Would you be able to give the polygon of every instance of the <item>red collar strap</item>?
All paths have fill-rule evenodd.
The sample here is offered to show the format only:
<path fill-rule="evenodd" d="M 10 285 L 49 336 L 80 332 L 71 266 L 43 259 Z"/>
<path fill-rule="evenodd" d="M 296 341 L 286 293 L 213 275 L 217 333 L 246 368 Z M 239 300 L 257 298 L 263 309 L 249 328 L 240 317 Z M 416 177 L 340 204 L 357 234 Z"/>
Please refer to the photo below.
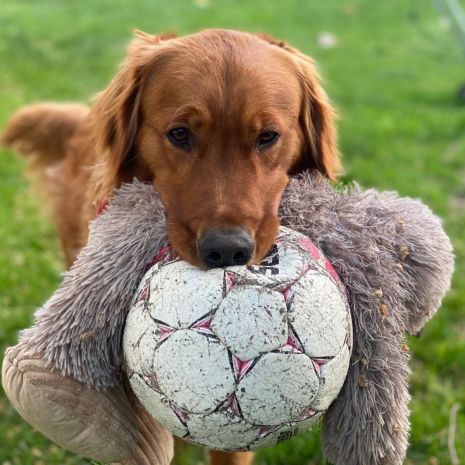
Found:
<path fill-rule="evenodd" d="M 96 215 L 98 216 L 103 212 L 105 211 L 108 205 L 109 201 L 107 198 L 102 198 L 98 200 L 96 204 Z"/>

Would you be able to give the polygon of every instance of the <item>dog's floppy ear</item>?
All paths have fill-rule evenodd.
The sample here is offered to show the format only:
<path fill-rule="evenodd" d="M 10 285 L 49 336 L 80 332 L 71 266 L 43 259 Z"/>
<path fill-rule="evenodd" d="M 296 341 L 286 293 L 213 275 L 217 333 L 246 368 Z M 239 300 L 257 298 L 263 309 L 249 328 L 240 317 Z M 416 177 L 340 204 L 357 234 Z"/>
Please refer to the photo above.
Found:
<path fill-rule="evenodd" d="M 335 112 L 327 96 L 320 83 L 320 77 L 312 59 L 284 42 L 275 40 L 265 35 L 259 36 L 268 42 L 285 50 L 291 54 L 295 62 L 302 89 L 302 102 L 299 120 L 304 140 L 304 149 L 302 154 L 293 169 L 291 174 L 296 174 L 306 170 L 312 170 L 316 169 L 329 178 L 334 180 L 341 169 L 335 126 Z"/>
<path fill-rule="evenodd" d="M 133 152 L 140 116 L 140 100 L 147 72 L 154 64 L 163 42 L 175 37 L 174 34 L 152 35 L 137 31 L 136 36 L 129 46 L 127 55 L 119 71 L 113 80 L 105 90 L 97 95 L 95 104 L 92 110 L 92 128 L 97 149 L 102 153 L 106 160 L 104 179 L 100 179 L 100 190 L 111 190 L 115 185 L 104 185 L 124 180 L 122 176 L 123 171 L 131 173 L 136 168 L 132 169 L 131 164 L 136 162 Z"/>

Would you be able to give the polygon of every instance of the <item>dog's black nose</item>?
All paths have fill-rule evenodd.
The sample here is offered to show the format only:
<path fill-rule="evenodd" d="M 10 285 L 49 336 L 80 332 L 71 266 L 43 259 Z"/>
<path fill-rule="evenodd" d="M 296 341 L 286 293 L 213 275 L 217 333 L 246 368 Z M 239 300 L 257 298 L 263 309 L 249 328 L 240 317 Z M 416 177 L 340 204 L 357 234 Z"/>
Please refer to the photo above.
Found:
<path fill-rule="evenodd" d="M 198 247 L 199 255 L 204 264 L 209 268 L 213 268 L 237 265 L 245 265 L 250 259 L 254 250 L 254 241 L 248 232 L 244 228 L 239 228 L 217 229 L 207 230 L 198 241 Z"/>

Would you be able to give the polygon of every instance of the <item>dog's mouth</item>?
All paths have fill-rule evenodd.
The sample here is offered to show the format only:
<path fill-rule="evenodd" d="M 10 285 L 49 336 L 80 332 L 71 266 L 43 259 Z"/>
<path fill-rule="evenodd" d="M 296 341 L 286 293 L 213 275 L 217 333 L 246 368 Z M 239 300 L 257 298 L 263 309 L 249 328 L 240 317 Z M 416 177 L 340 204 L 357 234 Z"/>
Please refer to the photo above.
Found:
<path fill-rule="evenodd" d="M 278 233 L 279 221 L 277 217 L 264 220 L 257 231 L 252 231 L 248 228 L 241 226 L 226 226 L 220 227 L 216 226 L 205 229 L 198 235 L 191 228 L 178 222 L 167 221 L 168 237 L 176 254 L 193 265 L 203 269 L 223 268 L 229 266 L 241 266 L 259 263 L 272 247 Z"/>

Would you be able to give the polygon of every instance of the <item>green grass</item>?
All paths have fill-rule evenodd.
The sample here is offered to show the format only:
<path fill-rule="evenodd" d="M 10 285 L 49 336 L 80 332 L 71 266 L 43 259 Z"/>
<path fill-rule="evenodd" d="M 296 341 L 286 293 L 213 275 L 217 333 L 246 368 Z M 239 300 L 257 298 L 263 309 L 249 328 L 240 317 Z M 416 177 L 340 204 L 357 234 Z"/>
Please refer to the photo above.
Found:
<path fill-rule="evenodd" d="M 339 110 L 340 143 L 346 166 L 346 179 L 355 179 L 364 186 L 398 190 L 401 194 L 421 198 L 443 217 L 456 251 L 457 265 L 453 287 L 438 315 L 427 326 L 421 338 L 411 340 L 412 366 L 412 431 L 407 463 L 418 465 L 452 464 L 447 445 L 450 409 L 457 402 L 461 407 L 457 420 L 456 445 L 461 462 L 465 463 L 465 240 L 465 108 L 456 99 L 456 90 L 465 79 L 465 58 L 451 32 L 440 20 L 430 1 L 396 0 L 377 2 L 366 0 L 338 1 L 283 0 L 279 1 L 211 0 L 202 8 L 192 1 L 111 0 L 2 0 L 0 11 L 0 127 L 19 105 L 45 99 L 62 101 L 75 100 L 87 101 L 110 80 L 135 27 L 149 32 L 176 31 L 182 34 L 208 27 L 224 27 L 266 32 L 286 40 L 316 58 L 326 82 L 326 88 Z M 58 244 L 48 220 L 40 213 L 40 203 L 23 175 L 24 163 L 5 150 L 0 155 L 0 352 L 16 341 L 18 330 L 31 324 L 33 309 L 42 304 L 58 285 L 62 268 Z M 66 453 L 35 432 L 13 411 L 2 392 L 0 396 L 0 465 L 76 465 L 90 462 Z M 314 430 L 274 449 L 259 452 L 258 465 L 305 465 L 325 463 L 320 450 L 318 432 Z M 188 448 L 177 461 L 182 465 L 202 463 L 203 455 L 199 449 Z M 331 31 L 339 39 L 335 48 L 323 49 L 317 45 L 317 35 L 323 31 Z"/>

